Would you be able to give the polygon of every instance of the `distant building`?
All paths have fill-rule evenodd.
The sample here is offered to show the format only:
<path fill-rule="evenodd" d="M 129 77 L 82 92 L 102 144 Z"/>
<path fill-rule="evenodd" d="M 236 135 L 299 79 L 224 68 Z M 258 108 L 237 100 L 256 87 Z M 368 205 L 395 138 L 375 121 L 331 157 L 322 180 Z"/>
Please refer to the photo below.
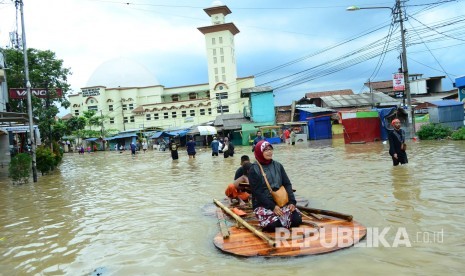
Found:
<path fill-rule="evenodd" d="M 96 110 L 97 114 L 109 117 L 104 124 L 105 129 L 117 129 L 121 131 L 145 128 L 175 128 L 200 124 L 214 120 L 218 114 L 242 113 L 247 103 L 247 99 L 241 98 L 241 88 L 255 87 L 255 81 L 253 76 L 242 78 L 237 78 L 237 72 L 234 37 L 240 30 L 232 23 L 225 23 L 225 17 L 232 12 L 226 6 L 215 0 L 214 6 L 203 9 L 211 19 L 212 25 L 197 29 L 205 36 L 208 68 L 208 83 L 166 88 L 158 82 L 152 74 L 142 66 L 128 59 L 115 59 L 103 64 L 94 72 L 86 86 L 77 94 L 69 96 L 72 116 L 81 116 L 86 110 Z M 172 72 L 177 75 L 183 76 L 178 72 Z"/>
<path fill-rule="evenodd" d="M 443 92 L 442 87 L 442 80 L 446 76 L 424 77 L 423 78 L 423 74 L 410 74 L 409 77 L 410 93 L 412 96 L 419 95 L 417 96 L 425 95 L 433 93 L 438 93 Z M 397 98 L 402 98 L 402 91 L 394 91 L 393 86 L 392 80 L 385 80 L 387 81 L 368 82 L 364 84 L 367 87 L 374 92 L 381 92 L 392 97 Z"/>
<path fill-rule="evenodd" d="M 241 91 L 241 96 L 249 98 L 249 107 L 245 109 L 244 113 L 250 117 L 252 122 L 259 123 L 267 123 L 274 126 L 276 120 L 275 113 L 274 103 L 273 88 L 269 86 L 263 87 L 255 87 L 243 89 Z"/>

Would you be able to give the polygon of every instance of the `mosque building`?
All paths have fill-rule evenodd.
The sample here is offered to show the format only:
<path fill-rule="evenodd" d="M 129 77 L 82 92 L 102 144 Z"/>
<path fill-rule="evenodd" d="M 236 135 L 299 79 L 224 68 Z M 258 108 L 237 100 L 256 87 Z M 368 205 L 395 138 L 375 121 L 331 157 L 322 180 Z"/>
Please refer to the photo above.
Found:
<path fill-rule="evenodd" d="M 77 94 L 69 96 L 71 115 L 76 116 L 82 116 L 85 110 L 95 110 L 98 115 L 107 117 L 104 123 L 104 129 L 116 129 L 120 131 L 154 128 L 170 129 L 186 127 L 213 121 L 219 115 L 224 114 L 243 113 L 248 103 L 248 98 L 241 98 L 241 89 L 255 87 L 255 80 L 253 76 L 238 78 L 237 73 L 234 38 L 239 31 L 234 23 L 226 23 L 225 17 L 231 13 L 230 9 L 219 1 L 214 1 L 211 7 L 203 9 L 211 19 L 211 25 L 197 28 L 205 37 L 208 68 L 208 83 L 187 85 L 176 87 L 163 87 L 145 67 L 129 59 L 119 58 L 108 61 L 99 66 L 89 79 L 87 85 Z"/>

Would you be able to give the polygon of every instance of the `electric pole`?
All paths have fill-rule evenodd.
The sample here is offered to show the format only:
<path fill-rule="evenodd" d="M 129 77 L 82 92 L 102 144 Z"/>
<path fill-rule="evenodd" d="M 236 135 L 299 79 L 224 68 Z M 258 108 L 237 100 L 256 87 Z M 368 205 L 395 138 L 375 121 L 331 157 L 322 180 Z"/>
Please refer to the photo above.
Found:
<path fill-rule="evenodd" d="M 403 22 L 404 18 L 403 17 L 401 4 L 400 0 L 396 0 L 396 8 L 398 12 L 399 16 L 400 28 L 401 33 L 402 49 L 402 57 L 403 71 L 405 88 L 404 91 L 407 97 L 407 104 L 409 111 L 409 122 L 411 127 L 410 132 L 411 137 L 414 137 L 415 133 L 415 124 L 414 111 L 411 104 L 411 97 L 409 79 L 406 48 L 405 37 L 405 32 Z"/>
<path fill-rule="evenodd" d="M 23 4 L 23 0 L 16 0 L 15 2 L 16 8 L 20 8 L 21 19 L 22 33 L 22 42 L 24 59 L 25 73 L 25 80 L 27 91 L 28 118 L 29 120 L 29 132 L 31 147 L 32 158 L 32 162 L 33 182 L 37 182 L 36 154 L 36 145 L 34 133 L 33 119 L 32 106 L 32 99 L 31 84 L 29 80 L 29 73 L 27 52 L 26 39 L 24 20 Z"/>

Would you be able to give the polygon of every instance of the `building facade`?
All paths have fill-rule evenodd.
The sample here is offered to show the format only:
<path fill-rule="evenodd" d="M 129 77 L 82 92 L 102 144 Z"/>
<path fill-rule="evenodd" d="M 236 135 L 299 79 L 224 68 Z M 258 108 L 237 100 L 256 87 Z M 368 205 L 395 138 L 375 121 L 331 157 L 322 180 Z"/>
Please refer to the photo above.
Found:
<path fill-rule="evenodd" d="M 208 83 L 167 88 L 157 83 L 154 78 L 146 82 L 142 80 L 137 84 L 112 83 L 105 85 L 103 81 L 98 82 L 95 77 L 91 77 L 92 81 L 77 94 L 69 96 L 71 107 L 71 116 L 82 116 L 86 110 L 96 110 L 97 116 L 105 116 L 104 128 L 125 131 L 133 129 L 162 128 L 180 128 L 212 121 L 220 114 L 237 113 L 242 113 L 248 102 L 248 98 L 241 98 L 241 88 L 255 87 L 255 81 L 253 76 L 242 78 L 237 77 L 234 36 L 240 31 L 233 23 L 225 23 L 225 17 L 232 12 L 223 4 L 203 9 L 211 19 L 213 25 L 197 28 L 205 36 L 208 70 Z M 133 75 L 141 76 L 148 73 L 140 68 L 141 72 Z M 98 74 L 110 78 L 109 74 Z M 112 64 L 113 69 L 119 66 Z M 119 72 L 118 78 L 121 79 L 121 72 Z M 128 70 L 123 68 L 119 70 Z"/>

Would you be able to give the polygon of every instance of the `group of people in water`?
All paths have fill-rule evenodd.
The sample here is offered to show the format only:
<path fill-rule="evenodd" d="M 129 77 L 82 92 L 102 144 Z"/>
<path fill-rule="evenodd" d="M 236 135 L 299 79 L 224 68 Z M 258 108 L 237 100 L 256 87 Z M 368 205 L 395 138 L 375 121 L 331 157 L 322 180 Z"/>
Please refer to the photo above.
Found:
<path fill-rule="evenodd" d="M 287 228 L 299 226 L 302 222 L 302 216 L 300 212 L 296 207 L 296 200 L 293 191 L 292 184 L 282 164 L 277 161 L 273 160 L 273 146 L 265 140 L 261 140 L 254 144 L 252 150 L 255 156 L 256 162 L 252 163 L 247 155 L 241 156 L 241 167 L 237 169 L 234 178 L 234 182 L 227 186 L 225 193 L 231 202 L 236 201 L 241 205 L 245 204 L 251 200 L 254 213 L 258 219 L 263 231 L 273 231 L 279 227 L 283 227 Z M 250 194 L 245 190 L 251 190 Z"/>
<path fill-rule="evenodd" d="M 247 155 L 241 156 L 241 166 L 236 172 L 234 178 L 234 182 L 228 185 L 225 191 L 225 194 L 232 204 L 236 200 L 238 204 L 243 205 L 251 201 L 254 214 L 256 216 L 263 231 L 271 232 L 280 227 L 290 228 L 299 226 L 302 222 L 302 214 L 296 206 L 297 203 L 293 191 L 292 184 L 282 164 L 277 161 L 273 160 L 273 155 L 274 149 L 272 145 L 261 137 L 261 133 L 257 133 L 257 138 L 254 140 L 252 150 L 255 156 L 256 162 L 252 163 Z M 401 123 L 399 119 L 394 119 L 391 123 L 393 130 L 389 130 L 388 137 L 390 146 L 389 151 L 393 161 L 394 166 L 408 163 L 405 140 L 406 138 L 405 131 L 401 129 Z M 246 190 L 247 190 L 251 191 L 250 195 Z"/>

